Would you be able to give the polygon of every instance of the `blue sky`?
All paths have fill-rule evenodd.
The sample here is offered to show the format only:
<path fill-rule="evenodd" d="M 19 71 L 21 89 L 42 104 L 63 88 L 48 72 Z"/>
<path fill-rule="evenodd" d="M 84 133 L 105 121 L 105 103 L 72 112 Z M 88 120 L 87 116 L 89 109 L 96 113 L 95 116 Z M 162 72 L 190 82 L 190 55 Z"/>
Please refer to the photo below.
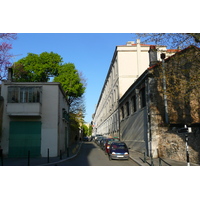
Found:
<path fill-rule="evenodd" d="M 95 105 L 97 104 L 111 61 L 116 45 L 124 45 L 128 41 L 135 41 L 137 37 L 131 33 L 23 33 L 25 34 L 19 33 L 17 38 L 18 39 L 12 42 L 13 46 L 11 53 L 16 56 L 12 58 L 12 62 L 16 61 L 23 57 L 27 57 L 27 53 L 32 53 L 39 54 L 43 52 L 51 52 L 57 53 L 63 58 L 63 62 L 67 63 L 69 62 L 74 63 L 78 71 L 82 72 L 84 77 L 87 81 L 87 86 L 85 96 L 86 112 L 85 121 L 90 123 L 92 119 L 92 115 L 95 111 Z"/>

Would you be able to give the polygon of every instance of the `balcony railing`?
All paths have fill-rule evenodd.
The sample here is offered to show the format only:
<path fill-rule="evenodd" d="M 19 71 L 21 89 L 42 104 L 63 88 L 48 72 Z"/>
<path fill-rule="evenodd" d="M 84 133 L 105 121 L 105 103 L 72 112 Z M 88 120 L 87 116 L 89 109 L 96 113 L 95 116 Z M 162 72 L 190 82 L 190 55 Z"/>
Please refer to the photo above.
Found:
<path fill-rule="evenodd" d="M 41 116 L 41 104 L 39 103 L 7 103 L 7 114 L 10 116 Z"/>

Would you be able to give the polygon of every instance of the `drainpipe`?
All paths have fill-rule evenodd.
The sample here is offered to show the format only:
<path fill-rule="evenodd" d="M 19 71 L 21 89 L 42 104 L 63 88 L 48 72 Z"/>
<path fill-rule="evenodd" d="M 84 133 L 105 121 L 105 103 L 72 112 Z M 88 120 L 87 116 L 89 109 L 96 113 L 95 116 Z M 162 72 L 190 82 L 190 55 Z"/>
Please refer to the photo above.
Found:
<path fill-rule="evenodd" d="M 146 156 L 150 156 L 152 152 L 151 141 L 152 140 L 151 133 L 151 120 L 150 105 L 150 89 L 149 84 L 150 80 L 149 80 L 150 78 L 148 77 L 145 82 L 147 90 L 146 95 L 147 111 L 147 143 L 146 147 L 147 145 L 145 152 L 148 155 Z"/>
<path fill-rule="evenodd" d="M 166 83 L 165 68 L 165 64 L 164 60 L 165 58 L 165 54 L 163 53 L 161 54 L 162 64 L 163 78 L 163 83 L 164 97 L 164 101 L 165 115 L 165 123 L 167 124 L 169 123 L 168 114 L 168 106 L 167 102 L 166 87 Z"/>
<path fill-rule="evenodd" d="M 150 94 L 151 96 L 150 89 L 150 85 L 151 79 L 152 78 L 148 77 L 147 92 L 148 90 L 147 103 L 147 114 L 148 120 L 147 125 L 148 129 L 147 127 L 148 134 L 147 132 L 148 136 L 148 155 L 151 159 L 151 163 L 152 167 L 154 165 L 153 162 L 153 155 L 152 142 L 151 119 L 151 110 L 150 105 L 151 101 Z M 149 67 L 150 67 L 156 64 L 157 62 L 158 64 L 157 53 L 156 45 L 151 45 L 149 51 L 148 50 L 149 56 Z"/>

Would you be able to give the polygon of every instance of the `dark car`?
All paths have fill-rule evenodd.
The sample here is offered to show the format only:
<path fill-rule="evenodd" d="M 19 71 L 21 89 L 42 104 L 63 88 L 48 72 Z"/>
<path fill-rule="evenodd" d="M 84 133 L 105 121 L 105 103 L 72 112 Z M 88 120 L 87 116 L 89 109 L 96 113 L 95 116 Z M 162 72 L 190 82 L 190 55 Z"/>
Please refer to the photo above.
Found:
<path fill-rule="evenodd" d="M 100 146 L 100 141 L 106 137 L 102 136 L 98 136 L 95 142 L 96 142 L 96 144 Z"/>
<path fill-rule="evenodd" d="M 83 137 L 83 141 L 89 141 L 88 137 Z"/>
<path fill-rule="evenodd" d="M 112 144 L 111 144 L 109 149 L 108 154 L 110 160 L 115 159 L 127 159 L 128 161 L 129 157 L 129 151 L 127 145 L 123 142 L 117 141 L 119 142 L 112 142 Z"/>
<path fill-rule="evenodd" d="M 100 146 L 103 151 L 105 150 L 105 145 L 108 138 L 105 137 L 101 139 L 100 142 Z"/>
<path fill-rule="evenodd" d="M 108 138 L 106 141 L 104 148 L 105 154 L 107 154 L 110 147 L 111 143 L 115 141 L 119 141 L 119 138 Z"/>

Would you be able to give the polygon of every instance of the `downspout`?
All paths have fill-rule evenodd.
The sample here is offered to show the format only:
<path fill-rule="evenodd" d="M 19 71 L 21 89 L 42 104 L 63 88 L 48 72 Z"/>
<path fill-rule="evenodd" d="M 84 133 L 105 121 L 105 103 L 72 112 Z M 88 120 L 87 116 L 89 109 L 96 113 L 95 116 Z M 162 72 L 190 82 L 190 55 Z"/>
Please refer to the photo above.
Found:
<path fill-rule="evenodd" d="M 161 54 L 162 64 L 163 79 L 163 83 L 164 97 L 163 95 L 164 101 L 165 116 L 165 123 L 167 124 L 169 123 L 168 114 L 168 106 L 167 102 L 166 87 L 166 81 L 165 68 L 165 64 L 164 60 L 165 58 L 165 54 L 163 53 Z"/>
<path fill-rule="evenodd" d="M 149 76 L 146 80 L 146 86 L 147 90 L 146 95 L 147 99 L 146 97 L 147 105 L 147 143 L 146 147 L 147 146 L 146 150 L 147 156 L 153 155 L 152 154 L 152 140 L 151 125 L 151 117 L 150 102 L 150 88 L 149 86 L 150 78 Z"/>
<path fill-rule="evenodd" d="M 148 101 L 147 103 L 148 107 L 147 105 L 148 121 L 148 143 L 149 147 L 148 156 L 152 157 L 151 158 L 151 162 L 152 162 L 151 164 L 153 165 L 153 155 L 152 142 L 151 119 L 151 115 L 152 117 L 151 112 L 151 87 L 153 87 L 149 85 L 151 85 L 151 81 L 153 81 L 151 77 L 148 74 L 148 87 L 147 91 L 148 89 L 148 95 L 147 97 Z M 149 54 L 149 67 L 151 67 L 157 63 L 158 62 L 157 55 L 157 50 L 155 45 L 151 45 L 149 51 L 148 50 Z"/>

